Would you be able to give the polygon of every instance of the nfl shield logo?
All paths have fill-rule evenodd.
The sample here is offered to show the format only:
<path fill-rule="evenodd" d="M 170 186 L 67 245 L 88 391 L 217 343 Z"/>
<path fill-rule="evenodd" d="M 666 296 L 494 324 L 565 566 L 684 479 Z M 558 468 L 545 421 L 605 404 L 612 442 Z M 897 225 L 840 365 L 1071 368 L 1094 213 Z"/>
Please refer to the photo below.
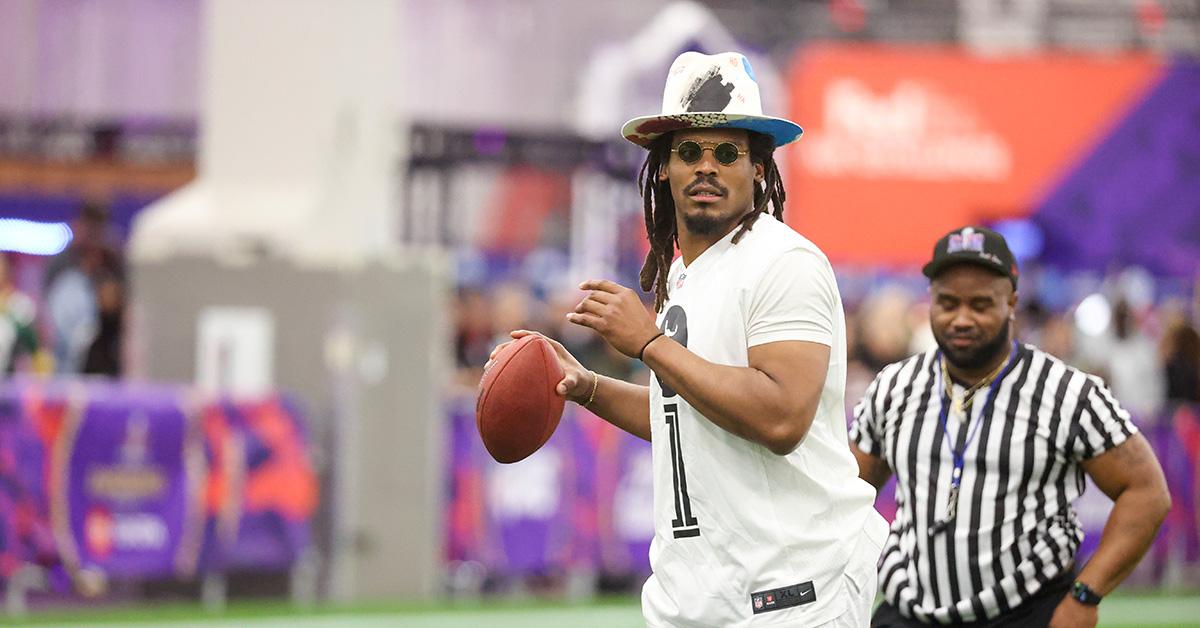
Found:
<path fill-rule="evenodd" d="M 763 600 L 762 596 L 755 596 L 753 601 L 755 609 L 762 609 L 763 605 Z"/>
<path fill-rule="evenodd" d="M 681 288 L 686 278 L 686 274 L 681 274 L 678 278 L 676 284 L 676 288 L 679 289 Z"/>

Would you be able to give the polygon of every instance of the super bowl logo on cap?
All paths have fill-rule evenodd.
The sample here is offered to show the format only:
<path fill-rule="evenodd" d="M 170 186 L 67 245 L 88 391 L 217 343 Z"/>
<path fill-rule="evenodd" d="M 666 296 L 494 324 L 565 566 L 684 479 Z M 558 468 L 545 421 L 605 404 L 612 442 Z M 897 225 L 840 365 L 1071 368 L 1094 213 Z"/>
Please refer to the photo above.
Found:
<path fill-rule="evenodd" d="M 957 234 L 951 234 L 948 241 L 947 249 L 947 253 L 953 253 L 961 251 L 968 251 L 983 252 L 984 248 L 984 234 L 975 231 L 972 227 L 967 227 Z"/>

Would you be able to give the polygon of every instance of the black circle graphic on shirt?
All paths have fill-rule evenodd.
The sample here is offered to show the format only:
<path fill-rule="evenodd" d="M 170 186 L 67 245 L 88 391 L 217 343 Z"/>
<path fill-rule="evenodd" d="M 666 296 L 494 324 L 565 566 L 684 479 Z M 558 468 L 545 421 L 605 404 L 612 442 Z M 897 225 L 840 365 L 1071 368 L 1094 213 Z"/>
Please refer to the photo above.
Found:
<path fill-rule="evenodd" d="M 685 310 L 680 305 L 673 305 L 667 311 L 663 319 L 660 329 L 664 334 L 685 347 L 688 347 L 688 339 L 687 318 Z M 656 373 L 655 377 L 659 384 L 664 398 L 674 397 L 678 394 L 661 380 Z"/>

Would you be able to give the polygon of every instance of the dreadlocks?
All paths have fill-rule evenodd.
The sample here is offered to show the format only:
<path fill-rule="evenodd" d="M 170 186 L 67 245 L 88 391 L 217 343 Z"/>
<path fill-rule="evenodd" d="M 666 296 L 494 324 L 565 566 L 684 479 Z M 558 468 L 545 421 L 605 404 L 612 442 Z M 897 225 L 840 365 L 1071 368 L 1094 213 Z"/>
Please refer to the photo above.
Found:
<path fill-rule="evenodd" d="M 646 229 L 650 248 L 640 274 L 641 290 L 649 292 L 653 286 L 655 294 L 655 310 L 660 312 L 667 297 L 667 278 L 678 241 L 675 208 L 669 181 L 660 181 L 658 175 L 665 166 L 670 157 L 672 134 L 667 133 L 658 138 L 649 146 L 649 152 L 638 177 L 638 186 L 642 190 Z M 732 241 L 735 245 L 753 225 L 759 215 L 768 211 L 768 203 L 774 206 L 773 217 L 782 220 L 785 192 L 780 174 L 773 158 L 774 142 L 769 136 L 754 132 L 748 132 L 751 161 L 764 165 L 764 180 L 754 188 L 753 201 L 754 208 L 738 220 L 739 228 Z"/>

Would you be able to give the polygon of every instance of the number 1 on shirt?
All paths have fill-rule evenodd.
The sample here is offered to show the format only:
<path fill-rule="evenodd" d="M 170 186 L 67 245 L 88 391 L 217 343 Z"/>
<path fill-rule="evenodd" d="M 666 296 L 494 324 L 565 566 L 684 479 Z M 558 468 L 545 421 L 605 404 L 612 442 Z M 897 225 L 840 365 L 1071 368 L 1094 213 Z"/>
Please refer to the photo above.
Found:
<path fill-rule="evenodd" d="M 697 519 L 692 515 L 687 489 L 685 468 L 680 441 L 678 423 L 678 408 L 676 404 L 665 404 L 664 413 L 669 430 L 669 435 L 672 463 L 675 517 L 672 521 L 673 534 L 675 538 L 682 538 L 700 536 Z"/>

